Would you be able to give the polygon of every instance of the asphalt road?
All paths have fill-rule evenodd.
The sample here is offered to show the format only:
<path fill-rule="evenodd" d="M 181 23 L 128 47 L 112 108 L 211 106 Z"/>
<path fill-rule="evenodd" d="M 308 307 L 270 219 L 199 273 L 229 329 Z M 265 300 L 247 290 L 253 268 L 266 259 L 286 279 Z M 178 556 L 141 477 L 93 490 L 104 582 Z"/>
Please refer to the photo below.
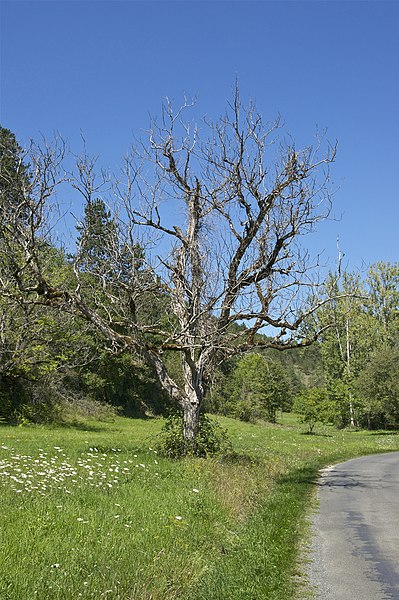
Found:
<path fill-rule="evenodd" d="M 315 596 L 319 600 L 399 600 L 399 452 L 369 456 L 351 460 L 323 471 L 319 484 L 319 496 L 320 506 L 313 520 L 314 537 L 310 557 L 312 561 L 309 572 L 310 583 L 317 590 Z"/>

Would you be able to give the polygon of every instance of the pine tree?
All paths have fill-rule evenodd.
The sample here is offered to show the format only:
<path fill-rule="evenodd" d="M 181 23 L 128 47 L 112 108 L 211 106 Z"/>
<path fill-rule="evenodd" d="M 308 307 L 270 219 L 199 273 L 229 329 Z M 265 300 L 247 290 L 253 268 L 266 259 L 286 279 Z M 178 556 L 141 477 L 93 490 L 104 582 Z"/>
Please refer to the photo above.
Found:
<path fill-rule="evenodd" d="M 117 237 L 117 228 L 115 220 L 111 215 L 111 211 L 107 209 L 105 202 L 101 199 L 97 199 L 88 201 L 84 209 L 84 215 L 82 223 L 77 228 L 79 235 L 78 239 L 79 255 L 79 264 L 82 271 L 88 271 L 96 273 L 104 273 L 112 268 L 113 258 L 116 249 Z"/>
<path fill-rule="evenodd" d="M 29 165 L 24 164 L 24 155 L 22 147 L 18 143 L 14 134 L 9 130 L 0 126 L 0 205 L 2 210 L 12 210 L 14 213 L 14 218 L 26 220 L 26 212 L 24 200 L 29 196 L 31 183 L 29 173 Z"/>

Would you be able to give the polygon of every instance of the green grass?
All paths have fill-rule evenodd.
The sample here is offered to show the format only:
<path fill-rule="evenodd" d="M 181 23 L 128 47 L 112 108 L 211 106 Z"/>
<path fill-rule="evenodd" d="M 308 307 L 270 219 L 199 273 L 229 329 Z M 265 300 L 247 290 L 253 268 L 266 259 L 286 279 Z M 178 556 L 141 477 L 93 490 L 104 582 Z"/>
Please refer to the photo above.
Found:
<path fill-rule="evenodd" d="M 219 419 L 231 436 L 236 453 L 223 459 L 187 459 L 175 462 L 159 457 L 153 447 L 162 423 L 159 419 L 133 420 L 119 418 L 113 423 L 89 423 L 78 428 L 28 426 L 15 428 L 0 425 L 0 600 L 62 599 L 213 600 L 283 600 L 294 597 L 298 581 L 297 573 L 298 549 L 306 528 L 304 515 L 309 504 L 317 470 L 322 466 L 362 454 L 399 449 L 399 436 L 393 433 L 340 432 L 330 428 L 319 429 L 315 435 L 305 435 L 293 415 L 285 415 L 282 425 L 250 425 L 227 419 Z"/>

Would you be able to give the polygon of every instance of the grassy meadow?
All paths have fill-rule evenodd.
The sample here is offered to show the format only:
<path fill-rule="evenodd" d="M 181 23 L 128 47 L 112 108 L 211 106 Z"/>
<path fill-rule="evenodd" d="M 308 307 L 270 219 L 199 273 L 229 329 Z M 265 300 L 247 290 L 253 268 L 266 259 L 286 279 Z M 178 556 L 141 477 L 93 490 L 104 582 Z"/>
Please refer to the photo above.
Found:
<path fill-rule="evenodd" d="M 156 450 L 156 439 L 163 422 L 159 419 L 137 420 L 117 418 L 111 423 L 89 422 L 73 427 L 24 426 L 18 427 L 0 426 L 0 600 L 66 599 L 171 600 L 283 600 L 295 597 L 301 585 L 298 549 L 306 531 L 305 515 L 312 500 L 317 469 L 322 466 L 358 455 L 399 449 L 399 435 L 386 432 L 350 432 L 324 427 L 307 436 L 293 415 L 285 415 L 281 423 L 252 425 L 225 418 L 218 419 L 229 432 L 235 450 L 227 457 L 173 461 L 160 457 Z"/>

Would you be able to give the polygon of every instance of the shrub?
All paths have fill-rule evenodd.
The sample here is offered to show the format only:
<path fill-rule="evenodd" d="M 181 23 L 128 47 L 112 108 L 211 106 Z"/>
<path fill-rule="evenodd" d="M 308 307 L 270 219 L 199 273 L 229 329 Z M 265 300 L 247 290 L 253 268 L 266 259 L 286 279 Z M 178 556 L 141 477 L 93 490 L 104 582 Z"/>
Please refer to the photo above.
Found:
<path fill-rule="evenodd" d="M 222 428 L 219 423 L 211 419 L 204 414 L 200 414 L 200 423 L 194 447 L 183 437 L 183 417 L 178 413 L 167 418 L 159 436 L 159 440 L 157 445 L 159 453 L 170 458 L 179 458 L 191 454 L 204 457 L 225 452 L 230 449 L 227 431 Z"/>
<path fill-rule="evenodd" d="M 77 394 L 71 395 L 70 393 L 68 396 L 61 399 L 59 404 L 60 410 L 60 421 L 62 422 L 79 421 L 80 418 L 108 422 L 113 421 L 115 417 L 121 410 L 121 408 L 97 400 L 91 397 Z"/>
<path fill-rule="evenodd" d="M 31 423 L 40 423 L 44 424 L 57 423 L 69 423 L 78 421 L 82 419 L 91 419 L 99 421 L 112 421 L 116 416 L 118 408 L 97 400 L 91 397 L 69 392 L 58 388 L 49 381 L 47 389 L 44 385 L 30 385 L 29 394 L 22 398 L 18 406 L 14 411 L 9 421 L 24 425 Z"/>

